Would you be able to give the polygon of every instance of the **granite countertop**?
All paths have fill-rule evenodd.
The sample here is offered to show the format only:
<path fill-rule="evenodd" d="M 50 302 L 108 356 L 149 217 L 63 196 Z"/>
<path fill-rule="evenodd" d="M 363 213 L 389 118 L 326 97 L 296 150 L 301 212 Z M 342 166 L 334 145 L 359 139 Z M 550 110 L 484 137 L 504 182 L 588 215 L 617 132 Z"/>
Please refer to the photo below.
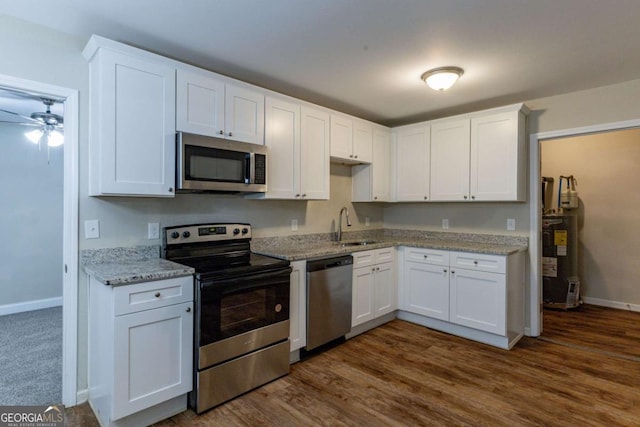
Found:
<path fill-rule="evenodd" d="M 398 232 L 396 236 L 375 235 L 371 237 L 362 237 L 358 239 L 347 238 L 340 244 L 332 240 L 294 239 L 280 239 L 276 238 L 262 239 L 255 239 L 252 243 L 252 251 L 260 254 L 292 261 L 344 254 L 395 246 L 406 246 L 430 249 L 476 253 L 506 256 L 515 252 L 527 250 L 527 244 L 526 239 L 501 239 L 502 236 L 481 236 L 451 233 L 438 233 L 437 238 L 427 235 L 402 235 Z M 349 245 L 349 243 L 362 240 L 371 240 L 372 242 L 365 245 Z"/>
<path fill-rule="evenodd" d="M 174 262 L 159 258 L 159 246 L 145 246 L 144 247 L 120 248 L 113 248 L 83 251 L 81 255 L 81 262 L 85 272 L 105 285 L 116 286 L 133 284 L 141 282 L 188 276 L 195 273 L 195 269 Z"/>

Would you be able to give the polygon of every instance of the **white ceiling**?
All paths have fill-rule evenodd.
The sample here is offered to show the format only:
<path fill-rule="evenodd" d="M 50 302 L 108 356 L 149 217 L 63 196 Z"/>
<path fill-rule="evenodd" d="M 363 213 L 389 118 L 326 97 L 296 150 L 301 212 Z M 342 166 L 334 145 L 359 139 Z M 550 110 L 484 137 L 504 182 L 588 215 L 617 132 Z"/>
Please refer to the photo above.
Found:
<path fill-rule="evenodd" d="M 102 1 L 68 0 L 47 1 L 35 0 L 1 1 L 0 11 L 88 39 L 93 33 L 150 50 L 249 82 L 385 124 L 397 124 L 502 105 L 534 98 L 611 84 L 640 78 L 640 0 L 227 0 L 118 0 Z M 451 90 L 439 93 L 427 88 L 419 77 L 425 70 L 446 65 L 462 66 L 466 73 Z"/>

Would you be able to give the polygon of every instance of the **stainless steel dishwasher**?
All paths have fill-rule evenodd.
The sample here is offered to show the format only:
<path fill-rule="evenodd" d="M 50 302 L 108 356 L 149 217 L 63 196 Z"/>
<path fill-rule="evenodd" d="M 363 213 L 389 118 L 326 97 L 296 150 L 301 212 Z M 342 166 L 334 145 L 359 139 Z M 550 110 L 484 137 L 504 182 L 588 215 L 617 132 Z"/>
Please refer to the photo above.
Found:
<path fill-rule="evenodd" d="M 304 350 L 311 350 L 331 341 L 344 336 L 351 330 L 352 302 L 352 281 L 353 259 L 351 255 L 320 259 L 307 262 L 307 344 Z"/>

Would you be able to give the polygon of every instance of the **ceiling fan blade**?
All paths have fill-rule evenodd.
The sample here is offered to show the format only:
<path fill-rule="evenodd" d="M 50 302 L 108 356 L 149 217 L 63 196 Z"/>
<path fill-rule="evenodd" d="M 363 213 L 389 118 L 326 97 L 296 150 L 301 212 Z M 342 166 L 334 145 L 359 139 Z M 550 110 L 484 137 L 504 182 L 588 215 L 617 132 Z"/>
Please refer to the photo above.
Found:
<path fill-rule="evenodd" d="M 30 117 L 24 116 L 14 112 L 8 110 L 0 109 L 0 112 L 8 114 L 12 116 L 18 117 L 32 124 L 37 125 L 43 125 L 40 121 L 33 119 Z M 14 123 L 18 123 L 20 122 L 16 122 Z"/>
<path fill-rule="evenodd" d="M 13 124 L 21 126 L 38 127 L 42 127 L 42 124 L 30 123 L 25 123 L 21 122 L 4 120 L 0 120 L 0 123 Z M 57 127 L 56 130 L 58 130 Z"/>

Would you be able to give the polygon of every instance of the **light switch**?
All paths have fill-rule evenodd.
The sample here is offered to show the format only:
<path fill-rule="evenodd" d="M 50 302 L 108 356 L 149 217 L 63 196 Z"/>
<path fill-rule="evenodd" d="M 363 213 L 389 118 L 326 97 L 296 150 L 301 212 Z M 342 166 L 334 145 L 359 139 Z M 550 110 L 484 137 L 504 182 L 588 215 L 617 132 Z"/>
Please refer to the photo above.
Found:
<path fill-rule="evenodd" d="M 447 219 L 442 219 L 442 229 L 449 229 L 449 220 Z"/>
<path fill-rule="evenodd" d="M 507 230 L 510 231 L 515 231 L 516 226 L 515 223 L 515 219 L 507 219 Z"/>
<path fill-rule="evenodd" d="M 292 219 L 291 222 L 291 230 L 293 231 L 297 231 L 298 229 L 298 223 L 297 219 Z"/>
<path fill-rule="evenodd" d="M 96 220 L 86 220 L 85 223 L 85 239 L 95 239 L 100 237 L 99 224 L 99 220 L 95 219 Z"/>
<path fill-rule="evenodd" d="M 159 223 L 148 223 L 148 239 L 159 239 Z"/>

